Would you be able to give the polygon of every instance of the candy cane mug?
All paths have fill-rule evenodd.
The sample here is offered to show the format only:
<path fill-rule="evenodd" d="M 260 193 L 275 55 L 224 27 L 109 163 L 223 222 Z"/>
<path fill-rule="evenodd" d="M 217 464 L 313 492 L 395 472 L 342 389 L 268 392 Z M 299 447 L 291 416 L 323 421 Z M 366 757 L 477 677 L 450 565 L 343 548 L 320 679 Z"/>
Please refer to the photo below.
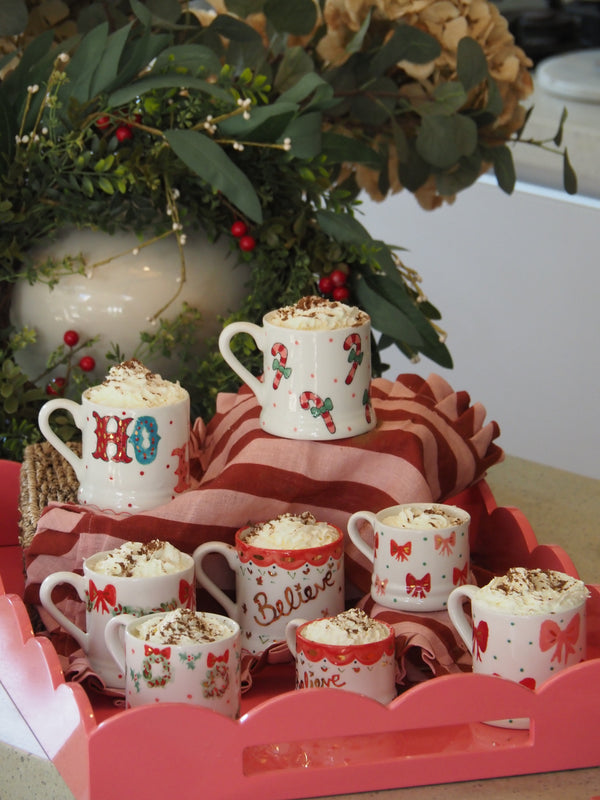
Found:
<path fill-rule="evenodd" d="M 265 314 L 262 327 L 248 322 L 234 322 L 224 328 L 219 338 L 219 347 L 224 359 L 254 393 L 261 407 L 260 424 L 266 432 L 282 437 L 296 439 L 325 440 L 352 437 L 369 431 L 377 424 L 369 394 L 371 377 L 370 318 L 361 310 L 355 324 L 348 325 L 342 320 L 337 328 L 288 328 L 281 323 L 282 308 Z M 231 339 L 239 333 L 249 334 L 263 354 L 264 371 L 262 381 L 252 375 L 231 350 Z"/>
<path fill-rule="evenodd" d="M 495 579 L 483 589 L 472 585 L 458 587 L 451 593 L 448 603 L 448 611 L 451 622 L 473 655 L 473 672 L 503 677 L 534 689 L 562 670 L 583 660 L 586 653 L 586 630 L 585 617 L 586 591 L 583 583 L 565 576 L 569 580 L 571 596 L 566 601 L 557 603 L 543 597 L 543 593 L 536 591 L 532 603 L 511 600 L 512 591 L 501 591 L 498 599 L 489 591 L 500 579 Z M 529 728 L 529 718 L 486 721 L 497 726 L 524 729 Z M 469 599 L 471 609 L 469 617 L 463 605 Z"/>
<path fill-rule="evenodd" d="M 191 555 L 180 553 L 183 566 L 181 570 L 169 574 L 151 575 L 140 577 L 126 577 L 103 574 L 95 570 L 95 564 L 106 555 L 108 551 L 92 555 L 83 562 L 83 575 L 66 571 L 59 571 L 46 577 L 40 586 L 40 600 L 43 607 L 78 643 L 86 654 L 91 668 L 103 681 L 107 688 L 122 690 L 125 684 L 125 676 L 106 648 L 104 633 L 108 621 L 118 615 L 125 613 L 138 617 L 154 612 L 172 610 L 178 607 L 196 608 L 194 565 Z M 74 587 L 82 603 L 76 601 L 52 600 L 53 589 L 61 584 L 67 584 Z"/>
<path fill-rule="evenodd" d="M 411 503 L 386 508 L 376 514 L 370 511 L 359 511 L 352 514 L 347 523 L 349 537 L 354 544 L 372 563 L 371 597 L 378 603 L 390 608 L 406 611 L 428 611 L 445 610 L 452 588 L 470 582 L 469 525 L 471 515 L 458 507 L 436 503 Z M 373 546 L 362 537 L 362 525 L 365 521 L 373 530 Z"/>

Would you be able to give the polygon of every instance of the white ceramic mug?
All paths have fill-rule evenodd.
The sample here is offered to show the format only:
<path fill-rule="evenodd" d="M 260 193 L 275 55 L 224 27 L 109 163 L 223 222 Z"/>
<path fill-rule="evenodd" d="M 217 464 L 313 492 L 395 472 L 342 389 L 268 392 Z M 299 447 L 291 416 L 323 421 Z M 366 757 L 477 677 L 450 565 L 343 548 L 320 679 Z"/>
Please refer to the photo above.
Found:
<path fill-rule="evenodd" d="M 52 445 L 71 465 L 79 482 L 78 501 L 101 511 L 133 513 L 154 508 L 169 501 L 190 487 L 189 465 L 190 411 L 189 398 L 162 406 L 138 408 L 109 406 L 90 401 L 84 391 L 81 404 L 68 399 L 58 398 L 45 402 L 40 411 L 38 421 L 41 432 Z M 49 416 L 56 410 L 70 411 L 76 426 L 82 431 L 82 457 L 78 457 L 56 434 L 50 426 Z"/>
<path fill-rule="evenodd" d="M 125 614 L 111 619 L 105 630 L 106 647 L 121 672 L 126 674 L 125 695 L 127 706 L 132 707 L 160 702 L 178 702 L 204 706 L 232 718 L 239 717 L 241 692 L 241 668 L 240 627 L 235 621 L 221 615 L 204 612 L 196 612 L 229 629 L 228 635 L 211 642 L 194 642 L 178 644 L 166 644 L 142 639 L 134 633 L 140 623 L 153 619 L 160 620 L 164 612 L 140 618 Z"/>
<path fill-rule="evenodd" d="M 247 322 L 234 322 L 224 328 L 219 338 L 219 347 L 224 359 L 254 393 L 261 407 L 260 424 L 266 432 L 285 438 L 323 440 L 352 437 L 370 431 L 377 423 L 370 400 L 371 362 L 370 321 L 358 326 L 333 329 L 300 330 L 287 328 L 272 323 L 270 319 L 275 312 L 269 312 L 263 319 L 263 327 Z M 249 334 L 263 354 L 264 370 L 262 381 L 252 375 L 231 351 L 231 339 L 239 333 Z"/>
<path fill-rule="evenodd" d="M 138 617 L 154 612 L 172 610 L 178 607 L 196 608 L 194 565 L 191 555 L 181 553 L 186 565 L 184 569 L 175 573 L 138 577 L 128 577 L 105 575 L 94 570 L 94 563 L 106 555 L 103 551 L 86 559 L 83 564 L 83 575 L 66 571 L 59 571 L 46 577 L 40 586 L 40 600 L 43 607 L 78 643 L 87 655 L 91 668 L 104 682 L 107 688 L 122 689 L 126 683 L 124 675 L 106 649 L 104 631 L 108 621 L 118 614 L 129 614 Z M 62 584 L 72 585 L 85 605 L 85 631 L 62 611 L 52 598 L 53 589 Z"/>
<path fill-rule="evenodd" d="M 207 590 L 220 604 L 229 616 L 239 622 L 242 630 L 242 647 L 252 653 L 261 653 L 270 646 L 285 639 L 285 627 L 291 616 L 299 612 L 311 619 L 342 612 L 344 605 L 344 556 L 343 533 L 338 530 L 338 538 L 331 543 L 294 550 L 270 549 L 253 546 L 243 540 L 245 527 L 235 534 L 235 546 L 220 542 L 210 542 L 200 545 L 193 554 L 198 584 Z M 203 566 L 204 557 L 215 553 L 223 556 L 236 578 L 236 600 L 232 600 L 207 574 Z"/>
<path fill-rule="evenodd" d="M 481 589 L 475 585 L 458 587 L 451 593 L 448 604 L 448 612 L 452 623 L 473 656 L 473 673 L 499 676 L 519 683 L 531 689 L 535 689 L 558 672 L 583 660 L 586 652 L 585 599 L 580 605 L 567 611 L 517 614 L 500 610 L 482 598 Z M 529 720 L 517 718 L 488 722 L 497 726 L 524 729 L 529 727 Z M 466 599 L 470 600 L 472 616 L 468 617 L 463 604 Z"/>
<path fill-rule="evenodd" d="M 410 503 L 386 508 L 376 514 L 370 511 L 359 511 L 351 515 L 347 524 L 350 539 L 356 546 L 373 564 L 371 587 L 371 597 L 382 606 L 405 611 L 433 611 L 445 609 L 452 588 L 469 582 L 469 532 L 470 517 L 468 513 L 456 507 L 437 503 Z M 401 513 L 405 509 L 427 510 L 433 508 L 441 510 L 460 521 L 456 524 L 443 528 L 406 528 L 385 524 L 383 520 Z M 370 545 L 361 535 L 360 525 L 366 521 L 374 531 L 374 546 Z"/>
<path fill-rule="evenodd" d="M 380 623 L 389 630 L 386 638 L 373 642 L 344 645 L 316 642 L 306 637 L 305 632 L 310 620 L 295 618 L 286 625 L 286 642 L 296 661 L 296 689 L 317 688 L 333 688 L 354 692 L 368 696 L 384 704 L 391 702 L 396 696 L 396 685 L 395 634 L 393 628 L 384 622 Z"/>

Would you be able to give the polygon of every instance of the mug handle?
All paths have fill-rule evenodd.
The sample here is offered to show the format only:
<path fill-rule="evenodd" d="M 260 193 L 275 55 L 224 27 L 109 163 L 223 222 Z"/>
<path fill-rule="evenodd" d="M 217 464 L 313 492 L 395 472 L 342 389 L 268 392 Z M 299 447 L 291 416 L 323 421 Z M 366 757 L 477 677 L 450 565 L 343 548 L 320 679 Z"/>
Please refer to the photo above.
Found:
<path fill-rule="evenodd" d="M 40 602 L 46 610 L 66 631 L 72 635 L 84 651 L 88 652 L 89 642 L 89 634 L 85 632 L 76 625 L 56 606 L 51 597 L 53 589 L 60 584 L 68 584 L 74 587 L 80 599 L 85 602 L 85 589 L 87 581 L 85 577 L 68 571 L 60 571 L 49 575 L 43 580 L 40 589 Z"/>
<path fill-rule="evenodd" d="M 358 511 L 351 515 L 347 523 L 347 528 L 350 539 L 360 552 L 372 563 L 374 562 L 374 548 L 369 545 L 361 536 L 358 526 L 358 522 L 362 520 L 368 522 L 375 530 L 376 522 L 376 515 L 369 511 Z"/>
<path fill-rule="evenodd" d="M 202 563 L 206 555 L 210 553 L 219 553 L 225 558 L 230 568 L 235 572 L 239 563 L 236 549 L 231 545 L 221 542 L 216 541 L 214 542 L 207 542 L 198 546 L 193 552 L 193 556 L 197 581 L 225 610 L 227 615 L 239 623 L 239 617 L 237 605 L 209 578 L 203 568 Z"/>
<path fill-rule="evenodd" d="M 105 628 L 104 633 L 105 642 L 107 649 L 124 676 L 126 674 L 125 653 L 125 642 L 120 629 L 136 619 L 135 615 L 129 614 L 120 614 L 109 620 Z"/>
<path fill-rule="evenodd" d="M 308 620 L 301 618 L 294 618 L 287 623 L 285 630 L 285 636 L 288 647 L 295 659 L 297 655 L 296 640 L 296 632 L 298 628 Z"/>
<path fill-rule="evenodd" d="M 479 590 L 479 587 L 472 585 L 465 585 L 454 588 L 448 597 L 447 609 L 451 622 L 464 642 L 471 654 L 473 653 L 473 628 L 465 612 L 463 604 L 465 598 L 472 600 Z"/>
<path fill-rule="evenodd" d="M 225 361 L 230 367 L 248 386 L 256 396 L 260 405 L 262 405 L 265 392 L 265 384 L 257 379 L 239 360 L 233 353 L 231 349 L 231 339 L 239 333 L 245 333 L 251 336 L 262 353 L 265 347 L 266 334 L 263 328 L 253 323 L 242 321 L 227 324 L 221 332 L 218 342 L 219 349 Z"/>
<path fill-rule="evenodd" d="M 82 483 L 83 475 L 83 460 L 76 455 L 56 434 L 50 425 L 49 418 L 54 411 L 60 409 L 68 411 L 72 416 L 77 427 L 82 431 L 84 424 L 84 416 L 83 407 L 79 404 L 71 400 L 62 398 L 56 398 L 45 403 L 40 410 L 38 417 L 38 424 L 41 431 L 44 436 L 54 448 L 64 457 L 74 470 L 80 484 Z"/>

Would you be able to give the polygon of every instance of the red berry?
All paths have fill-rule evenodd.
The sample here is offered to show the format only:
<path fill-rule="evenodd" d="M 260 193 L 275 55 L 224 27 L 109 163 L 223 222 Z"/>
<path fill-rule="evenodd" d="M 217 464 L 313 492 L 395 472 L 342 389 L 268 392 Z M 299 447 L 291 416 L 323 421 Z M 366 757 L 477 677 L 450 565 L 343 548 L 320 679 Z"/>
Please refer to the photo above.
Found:
<path fill-rule="evenodd" d="M 332 296 L 334 300 L 342 302 L 349 299 L 350 295 L 350 290 L 345 286 L 338 286 L 333 289 Z"/>
<path fill-rule="evenodd" d="M 232 224 L 231 229 L 231 233 L 234 237 L 239 238 L 243 237 L 247 232 L 247 227 L 245 223 L 241 220 L 237 220 Z"/>
<path fill-rule="evenodd" d="M 346 285 L 348 275 L 344 271 L 340 269 L 335 269 L 330 275 L 330 277 L 334 287 L 341 287 Z"/>
<path fill-rule="evenodd" d="M 333 282 L 330 276 L 324 276 L 319 279 L 318 285 L 319 291 L 324 295 L 329 295 L 332 293 L 334 286 Z"/>
<path fill-rule="evenodd" d="M 95 361 L 93 357 L 89 356 L 85 356 L 80 359 L 79 366 L 83 372 L 88 372 L 92 371 L 95 367 Z"/>
<path fill-rule="evenodd" d="M 101 130 L 108 128 L 111 124 L 111 120 L 109 116 L 102 116 L 97 118 L 96 122 L 96 126 Z"/>
<path fill-rule="evenodd" d="M 79 339 L 79 334 L 74 330 L 67 330 L 64 335 L 63 338 L 65 344 L 70 347 L 74 347 L 78 343 Z"/>
<path fill-rule="evenodd" d="M 116 128 L 115 135 L 119 142 L 123 142 L 133 138 L 133 133 L 132 128 L 128 125 L 121 125 Z"/>
<path fill-rule="evenodd" d="M 63 394 L 66 383 L 66 379 L 63 377 L 55 377 L 47 384 L 46 389 L 46 394 L 53 396 L 60 396 Z"/>
<path fill-rule="evenodd" d="M 250 252 L 255 249 L 256 245 L 256 241 L 253 236 L 248 235 L 240 236 L 239 242 L 239 246 L 242 251 L 246 252 Z"/>

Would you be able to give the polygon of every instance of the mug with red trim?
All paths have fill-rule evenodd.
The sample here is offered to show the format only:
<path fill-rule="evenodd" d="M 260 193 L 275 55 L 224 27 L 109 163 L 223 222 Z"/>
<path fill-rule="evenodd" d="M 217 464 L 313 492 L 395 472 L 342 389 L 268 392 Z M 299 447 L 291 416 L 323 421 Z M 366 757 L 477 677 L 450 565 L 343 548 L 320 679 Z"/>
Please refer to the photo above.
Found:
<path fill-rule="evenodd" d="M 168 611 L 179 607 L 196 608 L 194 564 L 191 555 L 180 552 L 182 568 L 170 573 L 149 575 L 138 577 L 103 574 L 95 569 L 95 565 L 112 551 L 103 551 L 83 560 L 83 575 L 66 571 L 58 571 L 47 576 L 40 586 L 40 600 L 43 607 L 77 642 L 86 654 L 92 671 L 102 679 L 107 689 L 122 690 L 125 685 L 125 677 L 106 648 L 104 633 L 108 621 L 114 617 L 125 613 L 140 617 L 153 612 Z M 81 601 L 71 600 L 62 591 L 62 597 L 53 598 L 53 591 L 62 584 L 72 585 Z"/>
<path fill-rule="evenodd" d="M 380 638 L 365 642 L 358 639 L 352 643 L 340 644 L 325 641 L 322 627 L 317 634 L 317 627 L 328 620 L 313 621 L 297 618 L 290 621 L 286 627 L 286 642 L 296 661 L 296 689 L 323 688 L 339 689 L 365 695 L 386 705 L 396 697 L 396 684 L 395 633 L 391 626 L 380 620 L 371 620 L 380 630 Z M 312 636 L 316 636 L 320 641 L 316 641 Z"/>
<path fill-rule="evenodd" d="M 494 675 L 517 682 L 531 689 L 535 689 L 558 672 L 583 660 L 586 654 L 586 589 L 583 582 L 562 573 L 549 570 L 527 570 L 523 568 L 512 568 L 506 575 L 494 579 L 484 587 L 470 586 L 457 587 L 449 596 L 448 611 L 451 621 L 473 656 L 473 673 Z M 529 728 L 529 719 L 516 718 L 496 721 L 488 724 L 522 729 Z M 549 587 L 554 580 L 561 591 L 555 595 Z M 466 600 L 470 601 L 470 615 L 464 607 Z"/>
<path fill-rule="evenodd" d="M 236 532 L 234 546 L 218 541 L 205 543 L 196 548 L 193 555 L 196 566 L 197 583 L 221 604 L 226 614 L 240 624 L 242 631 L 242 648 L 257 655 L 274 644 L 285 640 L 285 627 L 291 617 L 299 613 L 310 619 L 339 613 L 344 607 L 344 544 L 342 531 L 332 525 L 326 525 L 332 532 L 333 541 L 307 546 L 268 547 L 252 545 L 246 537 L 257 526 L 246 526 Z M 224 557 L 228 566 L 235 574 L 235 601 L 207 573 L 204 563 L 206 557 L 217 553 Z"/>
<path fill-rule="evenodd" d="M 470 582 L 469 513 L 457 507 L 439 503 L 410 503 L 385 508 L 376 514 L 370 511 L 358 511 L 351 515 L 347 524 L 349 537 L 358 550 L 372 562 L 371 596 L 377 603 L 386 607 L 403 611 L 436 611 L 445 609 L 451 591 L 456 587 Z M 372 543 L 363 538 L 364 528 L 372 528 Z"/>

